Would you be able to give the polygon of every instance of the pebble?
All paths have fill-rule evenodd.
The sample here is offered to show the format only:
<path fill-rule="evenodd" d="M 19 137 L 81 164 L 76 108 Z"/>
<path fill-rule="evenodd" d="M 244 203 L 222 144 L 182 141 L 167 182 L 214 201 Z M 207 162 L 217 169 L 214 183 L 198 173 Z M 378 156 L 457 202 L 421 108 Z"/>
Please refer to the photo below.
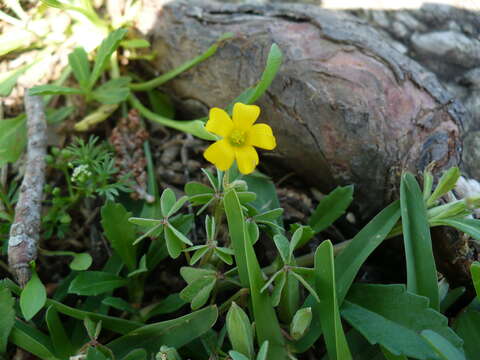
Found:
<path fill-rule="evenodd" d="M 451 31 L 441 31 L 422 34 L 414 34 L 411 39 L 414 48 L 420 55 L 427 56 L 432 56 L 444 61 L 467 68 L 472 68 L 480 62 L 480 42 L 476 39 L 470 38 L 459 32 L 449 30 Z"/>

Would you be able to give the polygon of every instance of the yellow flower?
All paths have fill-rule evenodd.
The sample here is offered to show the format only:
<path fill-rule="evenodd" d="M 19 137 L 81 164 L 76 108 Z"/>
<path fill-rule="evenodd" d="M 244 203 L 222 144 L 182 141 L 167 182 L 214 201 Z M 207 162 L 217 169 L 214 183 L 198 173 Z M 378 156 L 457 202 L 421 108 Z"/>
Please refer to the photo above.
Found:
<path fill-rule="evenodd" d="M 216 108 L 211 108 L 209 115 L 209 119 L 205 126 L 206 130 L 215 134 L 222 138 L 208 147 L 204 153 L 205 159 L 212 163 L 220 170 L 225 171 L 229 169 L 232 165 L 235 159 L 238 165 L 239 171 L 243 174 L 247 174 L 252 173 L 259 162 L 259 158 L 255 147 L 269 150 L 273 150 L 276 146 L 276 141 L 270 126 L 266 124 L 254 124 L 260 113 L 260 107 L 253 105 L 247 105 L 240 103 L 234 103 L 232 120 L 224 109 Z"/>

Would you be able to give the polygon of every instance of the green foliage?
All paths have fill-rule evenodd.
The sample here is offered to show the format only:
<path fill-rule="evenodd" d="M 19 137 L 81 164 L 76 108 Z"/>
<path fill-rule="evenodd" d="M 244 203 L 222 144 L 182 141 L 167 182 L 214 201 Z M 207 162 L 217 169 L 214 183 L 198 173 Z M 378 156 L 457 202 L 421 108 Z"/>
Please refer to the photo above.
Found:
<path fill-rule="evenodd" d="M 7 341 L 10 333 L 14 325 L 15 319 L 14 298 L 13 298 L 9 289 L 5 288 L 0 288 L 0 312 L 2 316 L 0 320 L 0 355 L 6 352 L 7 345 Z"/>
<path fill-rule="evenodd" d="M 15 118 L 2 120 L 0 123 L 0 167 L 7 163 L 17 161 L 23 151 L 27 141 L 26 132 L 26 121 L 25 116 L 22 115 Z"/>
<path fill-rule="evenodd" d="M 112 247 L 119 255 L 124 263 L 131 272 L 135 269 L 137 260 L 136 257 L 136 248 L 133 244 L 135 237 L 135 228 L 133 224 L 129 223 L 128 219 L 131 217 L 131 213 L 127 212 L 123 205 L 107 201 L 101 210 L 102 222 L 101 222 L 107 238 L 109 240 Z"/>
<path fill-rule="evenodd" d="M 0 282 L 0 352 L 11 353 L 15 345 L 41 359 L 66 359 L 78 356 L 91 360 L 114 359 L 133 360 L 190 358 L 197 360 L 208 358 L 243 360 L 287 359 L 314 348 L 317 357 L 325 348 L 329 359 L 464 359 L 475 359 L 479 352 L 480 319 L 476 300 L 454 320 L 455 334 L 439 311 L 453 310 L 465 288 L 449 289 L 448 283 L 438 287 L 429 231 L 432 226 L 452 226 L 480 241 L 480 220 L 467 218 L 480 201 L 472 197 L 445 204 L 439 199 L 453 189 L 460 175 L 458 168 L 448 170 L 433 189 L 435 180 L 427 169 L 424 174 L 423 194 L 412 174 L 402 176 L 400 198 L 379 213 L 350 240 L 338 245 L 324 239 L 330 226 L 345 213 L 353 199 L 353 186 L 339 187 L 323 198 L 306 224 L 286 224 L 273 181 L 259 172 L 243 177 L 235 167 L 226 173 L 204 170 L 205 182 L 191 182 L 185 185 L 185 196 L 178 197 L 172 189 L 158 190 L 149 143 L 143 144 L 148 162 L 148 193 L 156 195 L 153 204 L 138 203 L 126 198 L 130 183 L 129 176 L 118 179 L 112 149 L 92 136 L 89 140 L 76 139 L 64 149 L 52 148 L 46 160 L 50 170 L 58 170 L 57 183 L 45 185 L 46 212 L 42 218 L 42 237 L 53 247 L 63 238 L 62 246 L 69 246 L 72 222 L 83 222 L 77 209 L 83 204 L 101 208 L 101 222 L 111 255 L 102 269 L 97 263 L 94 271 L 88 271 L 94 259 L 86 252 L 40 249 L 40 256 L 71 256 L 70 271 L 49 298 L 36 272 L 23 291 L 7 280 Z M 78 103 L 69 97 L 82 98 L 87 116 L 75 130 L 90 130 L 92 115 L 99 122 L 135 107 L 145 119 L 209 140 L 217 138 L 204 129 L 205 118 L 178 122 L 169 96 L 154 89 L 214 55 L 223 43 L 236 36 L 226 33 L 203 53 L 153 80 L 134 83 L 139 77 L 121 69 L 117 54 L 126 59 L 133 59 L 134 50 L 150 46 L 147 40 L 130 37 L 127 21 L 114 20 L 114 30 L 96 14 L 90 0 L 73 3 L 54 0 L 42 0 L 47 5 L 76 13 L 107 36 L 91 55 L 78 44 L 68 57 L 69 66 L 57 83 L 33 87 L 31 94 L 44 95 L 47 103 L 55 96 L 66 96 L 65 104 Z M 369 256 L 385 239 L 403 234 L 406 251 L 408 292 L 403 285 L 354 284 Z M 0 121 L 0 166 L 18 160 L 26 144 L 25 116 Z M 283 55 L 279 47 L 272 43 L 262 76 L 257 83 L 246 89 L 226 108 L 230 112 L 235 102 L 254 103 L 266 92 L 281 67 Z M 0 235 L 6 238 L 13 217 L 18 185 L 12 184 L 0 189 Z M 0 94 L 9 95 L 19 77 L 29 65 L 4 74 L 0 80 Z M 58 123 L 75 114 L 73 105 L 47 111 L 48 123 Z M 0 54 L 24 48 L 30 44 L 18 34 L 18 43 L 2 42 Z M 477 292 L 480 270 L 475 262 L 470 269 Z M 134 94 L 141 91 L 147 91 L 147 107 Z M 341 317 L 354 328 L 344 335 Z M 165 277 L 172 278 L 173 287 L 163 283 Z M 148 286 L 162 278 L 161 286 Z M 42 46 L 43 37 L 34 46 Z M 78 244 L 73 233 L 72 244 Z"/>
<path fill-rule="evenodd" d="M 341 323 L 336 291 L 335 286 L 335 273 L 333 253 L 333 248 L 331 242 L 327 240 L 318 247 L 315 254 L 315 278 L 316 288 L 320 298 L 320 301 L 318 305 L 321 324 L 325 339 L 327 349 L 330 359 L 347 360 L 352 358 Z"/>
<path fill-rule="evenodd" d="M 474 359 L 478 356 L 480 349 L 480 343 L 478 340 L 480 337 L 480 312 L 472 308 L 461 313 L 454 323 L 453 327 L 457 334 L 462 338 L 463 342 L 463 346 L 465 353 L 467 359 Z"/>
<path fill-rule="evenodd" d="M 403 231 L 407 266 L 407 286 L 408 290 L 414 293 L 428 297 L 430 300 L 430 306 L 434 309 L 439 310 L 439 295 L 436 269 L 433 254 L 428 221 L 423 198 L 420 188 L 413 175 L 407 173 L 402 176 L 400 193 Z M 444 190 L 439 191 L 435 190 L 434 193 L 442 194 Z"/>
<path fill-rule="evenodd" d="M 127 280 L 116 275 L 105 272 L 95 271 L 84 271 L 77 275 L 70 285 L 69 289 L 69 293 L 73 293 L 79 295 L 97 295 L 105 293 L 127 284 Z"/>
<path fill-rule="evenodd" d="M 395 355 L 403 355 L 419 359 L 438 359 L 435 351 L 423 337 L 420 333 L 424 330 L 432 330 L 444 337 L 458 349 L 461 349 L 462 340 L 448 326 L 447 318 L 429 307 L 429 299 L 406 291 L 403 285 L 356 284 L 352 289 L 342 307 L 342 316 L 353 327 L 365 336 L 371 344 L 380 344 Z"/>
<path fill-rule="evenodd" d="M 353 186 L 348 186 L 344 187 L 339 187 L 326 196 L 322 199 L 309 220 L 309 224 L 316 233 L 320 232 L 332 225 L 334 221 L 344 214 L 346 210 L 353 200 Z"/>
<path fill-rule="evenodd" d="M 233 350 L 241 353 L 249 358 L 253 357 L 254 348 L 252 327 L 246 313 L 234 302 L 233 302 L 227 314 L 226 325 L 228 334 Z"/>
<path fill-rule="evenodd" d="M 44 286 L 38 276 L 33 266 L 32 267 L 32 274 L 31 278 L 27 283 L 21 293 L 20 300 L 19 304 L 24 318 L 27 321 L 31 320 L 42 308 L 45 304 L 46 300 L 46 290 Z"/>

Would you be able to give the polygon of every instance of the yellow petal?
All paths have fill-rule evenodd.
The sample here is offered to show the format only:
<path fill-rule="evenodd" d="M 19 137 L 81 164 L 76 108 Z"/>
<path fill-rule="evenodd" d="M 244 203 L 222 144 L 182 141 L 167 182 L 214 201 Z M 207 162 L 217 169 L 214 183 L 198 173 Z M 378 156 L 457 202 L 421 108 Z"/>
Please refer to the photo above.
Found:
<path fill-rule="evenodd" d="M 257 153 L 254 147 L 250 146 L 244 146 L 240 147 L 234 147 L 235 152 L 235 156 L 239 170 L 243 174 L 249 174 L 253 172 L 256 166 L 259 162 L 259 158 Z"/>
<path fill-rule="evenodd" d="M 233 128 L 233 123 L 228 114 L 223 109 L 217 108 L 211 108 L 209 114 L 209 119 L 205 126 L 206 130 L 222 137 L 227 137 Z"/>
<path fill-rule="evenodd" d="M 252 126 L 259 116 L 260 112 L 260 108 L 255 105 L 247 105 L 240 103 L 235 103 L 233 110 L 233 121 L 235 128 L 243 131 L 247 131 Z"/>
<path fill-rule="evenodd" d="M 205 150 L 204 155 L 205 159 L 210 162 L 214 164 L 219 170 L 225 171 L 229 169 L 234 161 L 235 153 L 232 147 L 227 140 L 219 140 L 211 145 Z"/>
<path fill-rule="evenodd" d="M 273 150 L 276 146 L 276 141 L 270 126 L 266 124 L 255 124 L 248 130 L 247 135 L 247 139 L 246 143 L 253 146 L 268 150 Z"/>

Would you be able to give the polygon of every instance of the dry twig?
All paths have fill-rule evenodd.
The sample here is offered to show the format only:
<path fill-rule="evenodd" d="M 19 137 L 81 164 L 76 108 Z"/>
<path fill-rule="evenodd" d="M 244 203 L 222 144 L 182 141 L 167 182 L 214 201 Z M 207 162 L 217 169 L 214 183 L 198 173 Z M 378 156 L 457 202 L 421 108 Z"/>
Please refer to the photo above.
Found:
<path fill-rule="evenodd" d="M 10 230 L 10 236 L 8 246 L 8 254 L 9 264 L 18 282 L 22 287 L 27 283 L 31 276 L 30 267 L 29 263 L 37 258 L 37 246 L 39 238 L 42 194 L 45 180 L 45 172 L 46 140 L 47 140 L 45 115 L 43 102 L 41 97 L 28 95 L 28 91 L 26 91 L 25 100 L 25 106 L 27 117 L 28 138 L 27 159 L 24 177 L 21 185 L 19 197 L 15 210 L 15 218 Z"/>

